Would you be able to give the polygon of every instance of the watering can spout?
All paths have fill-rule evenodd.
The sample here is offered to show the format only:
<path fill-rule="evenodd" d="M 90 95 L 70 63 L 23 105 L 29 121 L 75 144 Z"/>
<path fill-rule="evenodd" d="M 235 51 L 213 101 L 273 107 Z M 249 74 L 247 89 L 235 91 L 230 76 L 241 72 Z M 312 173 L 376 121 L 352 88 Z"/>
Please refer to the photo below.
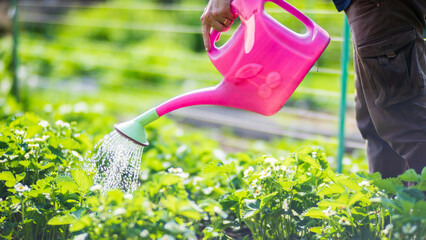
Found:
<path fill-rule="evenodd" d="M 197 105 L 218 105 L 218 100 L 217 96 L 216 87 L 211 87 L 189 92 L 178 96 L 167 101 L 157 107 L 156 108 L 157 112 L 160 117 L 168 113 L 180 108 Z"/>
<path fill-rule="evenodd" d="M 115 129 L 123 136 L 140 145 L 146 146 L 149 144 L 147 140 L 145 129 L 144 127 L 150 123 L 156 120 L 160 117 L 168 113 L 180 108 L 197 105 L 218 105 L 217 97 L 216 90 L 215 92 L 216 87 L 211 87 L 190 92 L 176 97 L 167 101 L 155 108 L 153 108 L 131 120 L 121 123 L 115 125 Z"/>

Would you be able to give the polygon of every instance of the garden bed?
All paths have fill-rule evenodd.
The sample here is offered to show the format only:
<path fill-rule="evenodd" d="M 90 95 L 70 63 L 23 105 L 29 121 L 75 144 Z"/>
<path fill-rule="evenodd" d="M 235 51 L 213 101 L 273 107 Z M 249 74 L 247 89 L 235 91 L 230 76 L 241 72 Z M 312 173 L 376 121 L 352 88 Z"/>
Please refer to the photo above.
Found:
<path fill-rule="evenodd" d="M 26 114 L 22 116 L 11 115 L 2 121 L 0 140 L 1 161 L 0 176 L 0 238 L 10 239 L 269 239 L 425 239 L 426 204 L 423 193 L 426 189 L 426 169 L 419 175 L 410 170 L 395 179 L 382 179 L 379 173 L 369 174 L 362 172 L 348 175 L 337 174 L 330 168 L 324 151 L 318 147 L 300 147 L 297 151 L 285 156 L 262 155 L 250 152 L 227 154 L 220 150 L 218 143 L 196 134 L 181 134 L 172 122 L 147 128 L 152 146 L 146 150 L 142 159 L 140 186 L 132 195 L 118 190 L 102 193 L 99 185 L 93 185 L 92 173 L 84 171 L 83 162 L 92 146 L 92 136 L 77 129 L 75 125 L 61 120 L 47 121 L 33 114 Z M 415 182 L 415 186 L 408 188 L 403 185 L 404 181 Z"/>

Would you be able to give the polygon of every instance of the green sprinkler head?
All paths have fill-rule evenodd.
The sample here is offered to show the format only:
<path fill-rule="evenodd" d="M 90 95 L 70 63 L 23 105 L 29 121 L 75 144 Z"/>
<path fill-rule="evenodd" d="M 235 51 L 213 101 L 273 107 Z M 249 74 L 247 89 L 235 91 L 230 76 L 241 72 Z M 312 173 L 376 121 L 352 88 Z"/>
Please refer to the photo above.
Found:
<path fill-rule="evenodd" d="M 114 126 L 117 132 L 136 143 L 145 146 L 149 145 L 144 127 L 150 123 L 158 119 L 159 117 L 155 109 L 150 109 L 150 110 L 131 120 L 121 123 L 117 124 Z"/>

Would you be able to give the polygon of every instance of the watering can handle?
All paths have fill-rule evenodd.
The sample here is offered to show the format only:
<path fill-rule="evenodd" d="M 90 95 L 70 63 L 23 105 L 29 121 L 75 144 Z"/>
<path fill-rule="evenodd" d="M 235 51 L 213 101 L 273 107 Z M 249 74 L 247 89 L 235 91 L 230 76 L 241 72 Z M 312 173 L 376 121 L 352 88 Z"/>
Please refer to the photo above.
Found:
<path fill-rule="evenodd" d="M 312 35 L 314 32 L 315 25 L 314 22 L 301 12 L 297 9 L 288 3 L 283 0 L 261 0 L 262 2 L 262 9 L 266 1 L 268 1 L 274 3 L 282 8 L 294 16 L 298 19 L 306 26 L 307 30 L 306 36 L 308 37 Z M 220 32 L 219 32 L 214 29 L 212 29 L 212 31 L 210 35 L 210 48 L 211 53 L 218 51 L 218 47 L 217 49 L 214 43 L 218 41 L 220 36 Z M 234 5 L 230 5 L 232 10 L 239 15 L 239 13 L 238 9 L 233 9 Z"/>
<path fill-rule="evenodd" d="M 314 31 L 315 26 L 314 22 L 301 12 L 297 9 L 288 3 L 283 0 L 265 0 L 274 3 L 282 8 L 298 19 L 305 25 L 307 29 L 307 33 L 306 33 L 309 37 Z"/>

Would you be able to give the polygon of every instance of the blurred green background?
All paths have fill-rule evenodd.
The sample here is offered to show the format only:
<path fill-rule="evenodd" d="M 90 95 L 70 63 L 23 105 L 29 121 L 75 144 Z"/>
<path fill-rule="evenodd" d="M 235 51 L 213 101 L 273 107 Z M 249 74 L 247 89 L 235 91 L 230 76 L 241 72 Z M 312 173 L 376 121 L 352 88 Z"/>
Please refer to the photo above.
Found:
<path fill-rule="evenodd" d="M 210 62 L 203 46 L 200 17 L 208 1 L 204 0 L 109 0 L 101 1 L 19 0 L 18 5 L 17 31 L 18 47 L 17 54 L 19 61 L 17 72 L 19 84 L 19 102 L 10 94 L 13 80 L 12 59 L 13 40 L 12 31 L 13 1 L 2 1 L 0 7 L 1 36 L 0 43 L 0 106 L 4 114 L 19 111 L 26 112 L 30 111 L 39 114 L 54 114 L 69 121 L 75 121 L 96 139 L 112 130 L 115 122 L 129 119 L 174 96 L 192 90 L 217 84 L 221 80 L 221 76 Z M 231 111 L 218 107 L 192 107 L 178 111 L 169 116 L 187 131 L 197 131 L 221 142 L 223 148 L 227 151 L 243 151 L 248 148 L 266 152 L 282 149 L 292 151 L 299 146 L 309 144 L 320 145 L 327 149 L 332 162 L 336 152 L 338 127 L 338 111 L 340 96 L 341 59 L 343 20 L 343 14 L 337 12 L 331 0 L 289 0 L 288 2 L 299 9 L 328 31 L 332 39 L 331 43 L 283 109 L 273 117 L 265 117 L 236 110 Z M 350 50 L 346 120 L 346 161 L 359 160 L 361 168 L 365 168 L 363 142 L 356 128 L 353 111 L 353 80 L 352 55 Z M 264 8 L 273 17 L 296 32 L 304 32 L 304 26 L 292 16 L 272 3 L 267 3 Z M 219 45 L 226 41 L 238 25 L 237 20 L 230 31 L 222 35 Z"/>

